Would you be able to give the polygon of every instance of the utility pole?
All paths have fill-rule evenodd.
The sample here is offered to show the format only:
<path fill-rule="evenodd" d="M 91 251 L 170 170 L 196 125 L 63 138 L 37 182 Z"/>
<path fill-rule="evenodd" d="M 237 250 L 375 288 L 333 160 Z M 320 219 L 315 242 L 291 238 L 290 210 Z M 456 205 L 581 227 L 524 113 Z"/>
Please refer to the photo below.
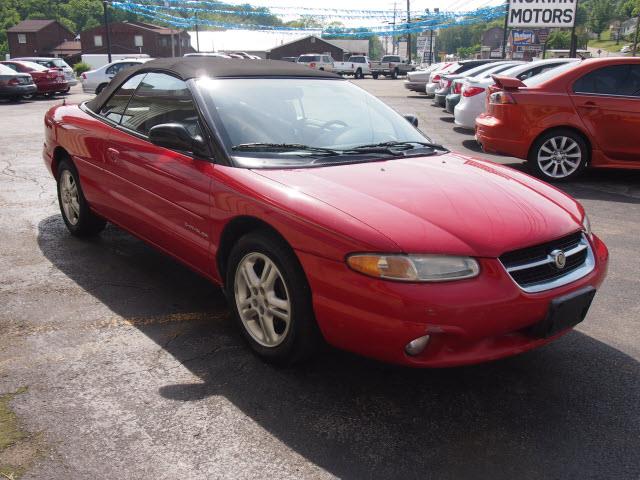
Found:
<path fill-rule="evenodd" d="M 636 30 L 635 33 L 633 51 L 632 56 L 634 56 L 635 58 L 638 48 L 638 43 L 640 28 L 640 11 L 637 18 L 636 26 Z"/>
<path fill-rule="evenodd" d="M 430 31 L 430 48 L 429 61 L 429 65 L 431 65 L 433 63 L 434 47 L 433 41 L 434 37 L 434 32 L 433 27 Z"/>
<path fill-rule="evenodd" d="M 573 26 L 571 30 L 571 39 L 569 57 L 572 58 L 577 58 L 577 46 L 578 48 L 577 41 L 577 37 L 575 32 L 576 30 L 575 19 L 574 17 L 574 22 Z M 578 4 L 579 0 L 576 0 L 576 11 L 575 9 L 576 14 L 575 14 L 577 17 L 578 9 Z"/>
<path fill-rule="evenodd" d="M 407 34 L 407 55 L 408 63 L 411 63 L 411 34 L 409 31 Z M 411 28 L 410 27 L 410 0 L 407 0 L 407 29 Z"/>
<path fill-rule="evenodd" d="M 110 37 L 110 31 L 108 19 L 108 10 L 107 8 L 108 4 L 108 0 L 103 0 L 103 11 L 105 30 L 106 39 L 107 45 L 108 63 L 112 62 L 111 42 Z"/>
<path fill-rule="evenodd" d="M 503 38 L 502 51 L 502 59 L 506 59 L 506 46 L 508 38 L 508 23 L 510 7 L 510 0 L 506 0 L 506 10 L 504 24 Z"/>
<path fill-rule="evenodd" d="M 391 31 L 395 32 L 396 24 L 396 12 L 397 4 L 394 0 L 394 5 L 393 24 L 393 30 Z M 396 53 L 396 46 L 395 35 L 392 35 L 392 54 L 395 55 Z"/>
<path fill-rule="evenodd" d="M 199 45 L 199 34 L 198 19 L 197 12 L 195 12 L 195 21 L 196 41 L 196 49 L 198 53 L 200 52 Z"/>

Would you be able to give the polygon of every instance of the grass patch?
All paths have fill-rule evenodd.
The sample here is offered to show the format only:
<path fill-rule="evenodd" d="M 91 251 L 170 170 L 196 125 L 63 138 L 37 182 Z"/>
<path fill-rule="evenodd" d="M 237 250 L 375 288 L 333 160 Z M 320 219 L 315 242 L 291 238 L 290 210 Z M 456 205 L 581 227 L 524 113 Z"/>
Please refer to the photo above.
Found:
<path fill-rule="evenodd" d="M 22 387 L 14 392 L 6 394 L 0 396 L 0 451 L 1 451 L 21 440 L 26 436 L 19 427 L 16 415 L 10 408 L 9 404 L 14 397 L 27 391 L 27 387 Z"/>
<path fill-rule="evenodd" d="M 27 391 L 27 387 L 22 387 L 14 392 L 2 395 L 0 395 L 0 480 L 17 480 L 24 472 L 24 467 L 21 465 L 16 465 L 4 459 L 6 453 L 13 447 L 17 446 L 29 436 L 21 430 L 18 420 L 15 414 L 11 409 L 9 405 L 14 397 Z"/>
<path fill-rule="evenodd" d="M 591 48 L 599 49 L 610 52 L 615 53 L 619 53 L 621 48 L 625 45 L 630 43 L 623 38 L 621 38 L 618 45 L 616 45 L 615 39 L 611 39 L 610 31 L 606 31 L 601 34 L 601 40 L 589 40 L 588 45 Z"/>

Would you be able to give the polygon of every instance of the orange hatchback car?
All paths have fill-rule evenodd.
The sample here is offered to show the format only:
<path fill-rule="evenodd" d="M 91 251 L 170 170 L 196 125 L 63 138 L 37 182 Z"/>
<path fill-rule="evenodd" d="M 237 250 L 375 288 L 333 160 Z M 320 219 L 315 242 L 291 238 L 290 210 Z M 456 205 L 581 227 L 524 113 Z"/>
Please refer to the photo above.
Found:
<path fill-rule="evenodd" d="M 620 58 L 590 59 L 565 65 L 524 81 L 513 78 L 494 76 L 496 85 L 487 98 L 487 110 L 476 119 L 476 138 L 486 152 L 506 154 L 527 160 L 536 175 L 547 181 L 560 181 L 575 178 L 587 167 L 640 169 L 640 58 Z"/>

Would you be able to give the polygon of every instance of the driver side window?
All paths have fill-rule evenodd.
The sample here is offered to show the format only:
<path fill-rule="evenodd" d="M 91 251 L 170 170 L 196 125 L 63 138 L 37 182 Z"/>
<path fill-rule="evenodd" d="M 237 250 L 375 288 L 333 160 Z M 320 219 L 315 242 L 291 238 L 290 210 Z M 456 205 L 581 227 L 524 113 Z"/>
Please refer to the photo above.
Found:
<path fill-rule="evenodd" d="M 185 126 L 192 135 L 201 135 L 198 117 L 190 92 L 185 82 L 177 78 L 163 73 L 151 72 L 146 75 L 135 92 L 124 113 L 121 125 L 146 136 L 151 128 L 157 125 L 167 123 L 179 123 Z"/>

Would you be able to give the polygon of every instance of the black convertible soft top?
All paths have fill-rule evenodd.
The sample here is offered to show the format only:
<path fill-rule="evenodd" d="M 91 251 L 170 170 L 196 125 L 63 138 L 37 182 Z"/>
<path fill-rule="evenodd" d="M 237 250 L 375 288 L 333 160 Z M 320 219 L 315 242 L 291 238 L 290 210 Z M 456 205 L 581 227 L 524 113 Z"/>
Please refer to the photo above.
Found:
<path fill-rule="evenodd" d="M 135 73 L 150 71 L 164 71 L 184 80 L 204 76 L 215 78 L 245 78 L 294 77 L 298 78 L 305 77 L 339 79 L 338 75 L 324 71 L 315 70 L 303 65 L 291 62 L 271 60 L 228 59 L 217 57 L 182 57 L 178 58 L 165 58 L 152 60 L 119 72 L 99 95 L 85 104 L 91 111 L 97 111 L 119 86 Z"/>

